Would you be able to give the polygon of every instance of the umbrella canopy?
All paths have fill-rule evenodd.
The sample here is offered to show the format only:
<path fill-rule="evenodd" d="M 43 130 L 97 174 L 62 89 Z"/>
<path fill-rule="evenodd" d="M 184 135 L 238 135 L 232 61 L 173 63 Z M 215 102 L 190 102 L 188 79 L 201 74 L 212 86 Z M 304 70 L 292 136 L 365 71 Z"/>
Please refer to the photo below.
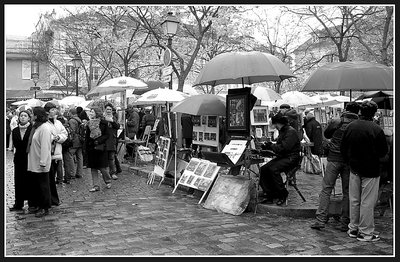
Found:
<path fill-rule="evenodd" d="M 327 64 L 315 70 L 305 83 L 303 87 L 302 91 L 344 91 L 355 90 L 359 91 L 374 90 L 393 90 L 393 68 L 380 64 L 361 61 L 348 61 L 346 62 L 339 62 Z"/>
<path fill-rule="evenodd" d="M 305 94 L 298 91 L 290 91 L 281 95 L 282 99 L 277 101 L 273 106 L 274 107 L 278 107 L 283 104 L 288 104 L 293 107 L 297 107 L 302 106 L 311 105 L 315 103 L 315 101 L 310 97 Z"/>
<path fill-rule="evenodd" d="M 276 92 L 272 89 L 267 87 L 257 86 L 255 87 L 251 87 L 251 93 L 259 99 L 263 101 L 272 101 L 282 99 L 281 95 Z"/>
<path fill-rule="evenodd" d="M 60 105 L 69 106 L 77 106 L 82 102 L 86 100 L 84 97 L 78 96 L 67 96 L 60 100 L 59 103 Z"/>
<path fill-rule="evenodd" d="M 45 104 L 46 103 L 42 101 L 34 98 L 29 99 L 24 101 L 18 101 L 11 104 L 12 105 L 18 105 L 16 106 L 26 105 L 32 108 L 37 106 L 41 106 Z"/>
<path fill-rule="evenodd" d="M 193 85 L 210 85 L 214 86 L 222 84 L 236 84 L 249 85 L 256 83 L 270 81 L 280 81 L 294 76 L 286 65 L 276 57 L 270 54 L 254 51 L 250 52 L 237 52 L 225 53 L 218 55 L 212 59 L 203 67 Z"/>
<path fill-rule="evenodd" d="M 389 110 L 393 109 L 393 91 L 372 91 L 370 92 L 366 92 L 357 98 L 356 101 L 361 101 L 365 99 L 369 99 L 377 104 L 379 109 L 389 109 Z"/>
<path fill-rule="evenodd" d="M 140 98 L 137 99 L 134 103 L 134 104 L 138 105 L 159 104 L 163 104 L 167 102 L 171 103 L 178 102 L 190 96 L 182 92 L 169 89 L 165 88 L 159 88 L 154 90 L 153 90 L 143 93 Z"/>
<path fill-rule="evenodd" d="M 147 88 L 147 84 L 142 81 L 141 80 L 130 77 L 124 76 L 120 76 L 122 77 L 118 77 L 110 79 L 99 85 L 90 90 L 86 95 L 89 96 L 99 96 L 111 94 L 125 91 L 127 89 L 145 89 Z"/>
<path fill-rule="evenodd" d="M 361 100 L 366 98 L 383 97 L 393 97 L 393 91 L 369 91 L 364 93 L 355 100 Z"/>
<path fill-rule="evenodd" d="M 201 95 L 196 95 L 186 98 L 171 108 L 171 112 L 178 112 L 185 113 L 193 115 L 212 115 L 225 116 L 226 112 L 226 101 L 224 97 L 218 95 L 210 94 L 203 94 Z"/>
<path fill-rule="evenodd" d="M 144 83 L 148 84 L 146 89 L 134 89 L 132 93 L 132 94 L 137 95 L 141 95 L 146 92 L 160 88 L 164 88 L 168 87 L 168 84 L 164 82 L 157 80 L 151 80 Z"/>

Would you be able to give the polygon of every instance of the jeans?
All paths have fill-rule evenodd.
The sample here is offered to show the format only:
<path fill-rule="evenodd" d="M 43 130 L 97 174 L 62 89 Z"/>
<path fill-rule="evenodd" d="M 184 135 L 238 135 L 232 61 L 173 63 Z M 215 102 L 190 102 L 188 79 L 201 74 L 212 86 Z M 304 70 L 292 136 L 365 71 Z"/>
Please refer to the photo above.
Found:
<path fill-rule="evenodd" d="M 343 196 L 341 206 L 342 207 L 341 214 L 341 222 L 347 225 L 349 222 L 349 180 L 350 170 L 348 165 L 344 163 L 340 162 L 334 162 L 328 161 L 327 163 L 325 175 L 322 181 L 322 189 L 319 196 L 319 204 L 318 208 L 316 212 L 316 219 L 321 222 L 325 223 L 328 221 L 328 217 L 330 198 L 331 194 L 336 182 L 338 176 L 340 173 L 342 184 L 342 192 Z"/>
<path fill-rule="evenodd" d="M 115 155 L 116 152 L 114 151 L 108 151 L 108 157 L 109 169 L 110 175 L 112 175 L 116 174 L 116 170 Z"/>
<path fill-rule="evenodd" d="M 71 154 L 69 150 L 69 149 L 63 152 L 64 172 L 64 180 L 66 181 L 70 181 L 71 177 L 73 176 L 74 162 L 73 156 Z M 57 179 L 58 181 L 58 178 Z"/>
<path fill-rule="evenodd" d="M 374 208 L 378 197 L 379 185 L 380 177 L 369 178 L 367 177 L 361 177 L 354 173 L 350 172 L 349 190 L 350 208 L 350 217 L 349 230 L 357 230 L 358 228 L 359 233 L 365 236 L 372 236 L 375 229 L 374 222 Z"/>
<path fill-rule="evenodd" d="M 78 176 L 78 177 L 83 175 L 83 152 L 81 147 L 77 148 L 70 148 L 69 151 L 72 157 L 75 157 L 74 168 L 72 169 L 71 176 L 73 177 Z"/>
<path fill-rule="evenodd" d="M 64 173 L 63 160 L 51 160 L 53 161 L 57 161 L 55 162 L 56 168 L 55 176 L 56 180 L 56 181 L 60 182 L 64 181 L 63 180 Z"/>
<path fill-rule="evenodd" d="M 103 179 L 106 184 L 111 183 L 111 177 L 109 172 L 109 168 L 107 166 L 106 168 L 102 168 L 98 169 L 91 168 L 92 181 L 93 187 L 98 186 L 96 187 L 100 187 L 99 176 L 99 171 L 101 172 L 102 176 Z"/>

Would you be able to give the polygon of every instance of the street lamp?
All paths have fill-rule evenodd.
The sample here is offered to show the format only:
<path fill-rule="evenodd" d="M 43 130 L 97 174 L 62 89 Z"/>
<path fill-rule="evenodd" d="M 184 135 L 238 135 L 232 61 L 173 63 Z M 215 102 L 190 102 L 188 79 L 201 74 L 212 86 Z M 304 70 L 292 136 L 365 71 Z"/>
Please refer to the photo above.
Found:
<path fill-rule="evenodd" d="M 177 18 L 174 16 L 172 12 L 168 12 L 168 15 L 164 22 L 161 25 L 163 29 L 164 33 L 164 34 L 168 36 L 168 41 L 167 46 L 169 50 L 171 49 L 172 45 L 172 37 L 176 34 L 178 27 L 179 22 Z M 172 76 L 169 82 L 169 89 L 172 89 Z M 171 55 L 172 57 L 172 52 Z"/>
<path fill-rule="evenodd" d="M 77 52 L 72 60 L 73 65 L 75 69 L 76 85 L 76 96 L 78 96 L 78 71 L 81 65 L 82 61 L 82 59 L 78 52 Z"/>
<path fill-rule="evenodd" d="M 32 72 L 31 77 L 33 81 L 35 86 L 34 85 L 35 94 L 34 92 L 34 97 L 36 100 L 37 85 L 37 84 L 39 80 L 39 73 L 35 72 L 36 73 L 33 73 Z"/>

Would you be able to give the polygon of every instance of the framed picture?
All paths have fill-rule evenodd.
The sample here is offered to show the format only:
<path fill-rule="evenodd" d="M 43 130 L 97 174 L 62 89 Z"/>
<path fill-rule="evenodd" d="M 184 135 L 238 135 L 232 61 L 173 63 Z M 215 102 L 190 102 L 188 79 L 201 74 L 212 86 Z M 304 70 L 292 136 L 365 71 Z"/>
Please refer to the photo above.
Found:
<path fill-rule="evenodd" d="M 207 116 L 201 116 L 201 125 L 206 125 L 207 123 Z"/>
<path fill-rule="evenodd" d="M 217 127 L 217 116 L 208 116 L 208 127 Z"/>
<path fill-rule="evenodd" d="M 226 98 L 227 100 L 226 104 L 227 128 L 228 133 L 244 135 L 248 135 L 250 130 L 250 121 L 249 98 L 248 94 L 242 94 L 228 94 Z"/>
<path fill-rule="evenodd" d="M 261 107 L 255 106 L 251 112 L 250 114 L 251 122 L 252 125 L 267 125 L 268 123 L 268 109 L 265 107 Z"/>
<path fill-rule="evenodd" d="M 192 119 L 193 122 L 193 126 L 201 126 L 201 117 L 199 116 L 193 116 Z"/>

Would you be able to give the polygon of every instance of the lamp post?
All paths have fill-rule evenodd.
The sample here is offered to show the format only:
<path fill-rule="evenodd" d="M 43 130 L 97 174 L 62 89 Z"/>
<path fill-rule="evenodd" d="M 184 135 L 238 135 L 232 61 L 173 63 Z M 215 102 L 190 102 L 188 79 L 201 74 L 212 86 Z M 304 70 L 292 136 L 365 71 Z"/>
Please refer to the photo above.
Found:
<path fill-rule="evenodd" d="M 176 34 L 179 22 L 172 12 L 168 12 L 168 15 L 164 22 L 161 25 L 163 29 L 164 33 L 164 34 L 168 36 L 167 49 L 168 47 L 169 51 L 168 53 L 171 54 L 171 58 L 170 59 L 172 58 L 172 53 L 170 52 L 172 45 L 172 37 Z M 169 89 L 172 89 L 172 74 L 171 72 L 171 77 L 169 83 Z M 168 66 L 169 64 L 165 65 Z"/>
<path fill-rule="evenodd" d="M 75 69 L 75 73 L 76 89 L 76 95 L 77 97 L 79 92 L 78 89 L 78 72 L 81 65 L 82 59 L 78 52 L 77 52 L 72 60 L 73 65 Z"/>
<path fill-rule="evenodd" d="M 39 80 L 39 73 L 35 72 L 36 73 L 33 73 L 32 72 L 31 77 L 33 81 L 35 86 L 34 85 L 35 94 L 34 92 L 34 97 L 36 100 L 37 85 L 37 84 Z"/>

